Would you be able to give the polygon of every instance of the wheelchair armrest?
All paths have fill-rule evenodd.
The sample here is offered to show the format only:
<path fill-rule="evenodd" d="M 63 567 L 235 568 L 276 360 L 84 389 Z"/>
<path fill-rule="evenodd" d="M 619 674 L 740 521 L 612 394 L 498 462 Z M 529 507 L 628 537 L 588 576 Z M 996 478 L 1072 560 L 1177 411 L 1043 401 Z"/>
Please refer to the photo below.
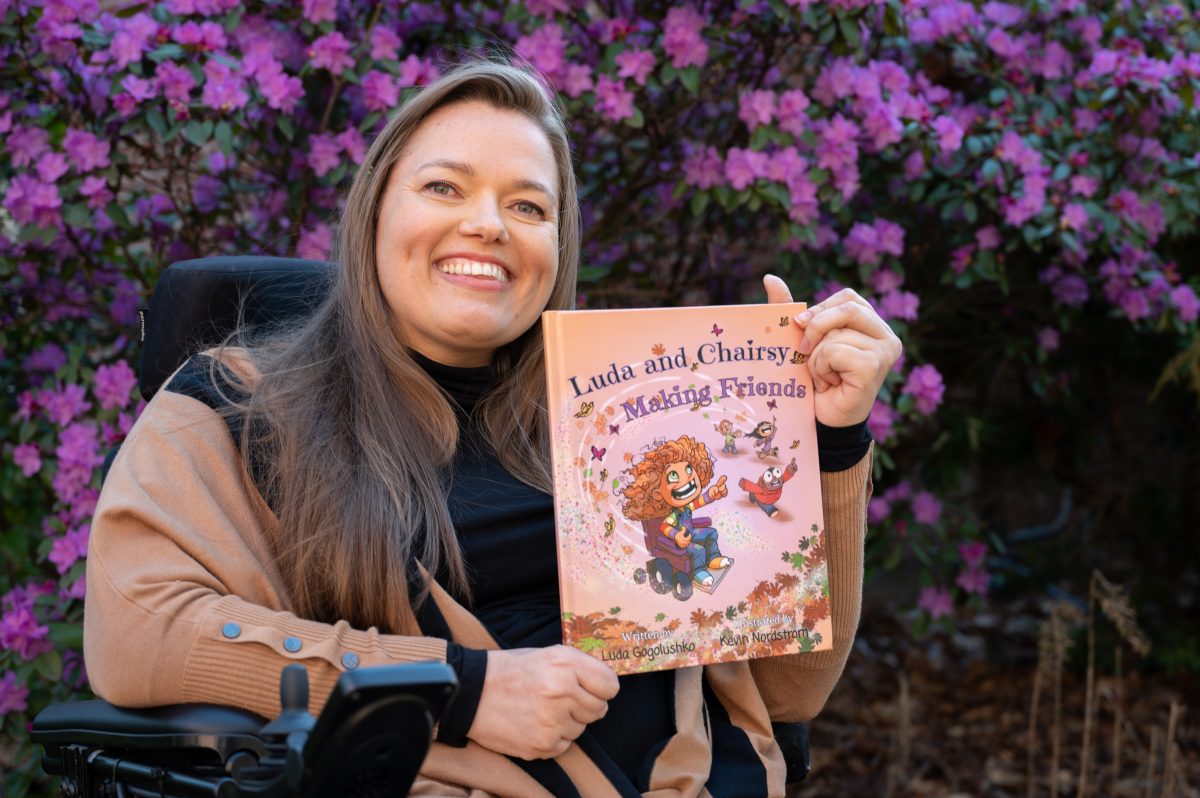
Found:
<path fill-rule="evenodd" d="M 56 747 L 71 745 L 116 749 L 159 749 L 206 748 L 215 751 L 223 758 L 234 750 L 248 750 L 260 754 L 266 750 L 258 734 L 266 720 L 254 713 L 225 706 L 201 704 L 188 704 L 139 709 L 120 708 L 101 700 L 64 702 L 48 706 L 37 715 L 32 723 L 31 740 L 46 748 L 47 752 Z"/>

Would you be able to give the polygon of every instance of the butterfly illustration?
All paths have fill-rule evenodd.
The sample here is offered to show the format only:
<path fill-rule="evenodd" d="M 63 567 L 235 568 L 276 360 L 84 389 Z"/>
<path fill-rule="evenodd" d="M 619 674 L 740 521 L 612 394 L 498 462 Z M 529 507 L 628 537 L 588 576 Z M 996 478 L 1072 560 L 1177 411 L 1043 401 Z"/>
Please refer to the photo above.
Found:
<path fill-rule="evenodd" d="M 602 460 L 606 452 L 606 448 L 597 448 L 594 444 L 591 448 L 592 459 L 598 459 Z"/>
<path fill-rule="evenodd" d="M 604 523 L 605 533 L 605 537 L 609 537 L 614 533 L 615 527 L 615 522 L 614 517 L 610 514 Z"/>
<path fill-rule="evenodd" d="M 651 348 L 652 354 L 659 356 L 663 355 L 665 352 L 665 346 L 661 343 L 655 343 Z"/>
<path fill-rule="evenodd" d="M 806 356 L 802 354 L 798 351 L 793 353 L 791 360 L 791 364 L 803 364 L 806 360 Z"/>
<path fill-rule="evenodd" d="M 716 336 L 720 336 L 724 332 L 723 328 L 721 328 L 714 322 L 711 332 Z"/>
<path fill-rule="evenodd" d="M 696 411 L 700 409 L 702 405 L 698 400 L 697 402 L 693 403 L 691 407 L 691 411 Z"/>
<path fill-rule="evenodd" d="M 634 456 L 632 452 L 628 451 L 624 453 L 623 458 L 626 463 L 632 462 Z"/>
<path fill-rule="evenodd" d="M 774 399 L 772 399 L 767 402 L 767 407 L 772 410 L 777 409 L 777 401 Z"/>
<path fill-rule="evenodd" d="M 608 472 L 607 468 L 602 468 L 600 474 L 600 479 L 602 482 L 607 481 L 608 476 Z"/>
<path fill-rule="evenodd" d="M 784 316 L 780 318 L 779 325 L 781 327 L 788 327 L 790 320 L 788 316 Z"/>
<path fill-rule="evenodd" d="M 633 555 L 633 547 L 629 545 L 622 545 L 622 551 L 627 555 Z"/>
<path fill-rule="evenodd" d="M 791 443 L 790 448 L 795 449 L 799 447 L 800 442 L 798 438 Z"/>
<path fill-rule="evenodd" d="M 690 367 L 691 371 L 697 371 L 699 367 L 699 363 L 697 362 L 693 362 Z"/>
<path fill-rule="evenodd" d="M 609 433 L 615 435 L 619 434 L 620 425 L 618 423 L 617 425 L 609 424 Z"/>
<path fill-rule="evenodd" d="M 590 415 L 594 408 L 594 402 L 588 401 L 582 403 L 579 410 L 575 415 L 576 418 L 584 418 Z"/>
<path fill-rule="evenodd" d="M 611 406 L 606 407 L 604 411 L 605 415 L 612 417 L 611 416 L 615 413 L 615 409 Z"/>

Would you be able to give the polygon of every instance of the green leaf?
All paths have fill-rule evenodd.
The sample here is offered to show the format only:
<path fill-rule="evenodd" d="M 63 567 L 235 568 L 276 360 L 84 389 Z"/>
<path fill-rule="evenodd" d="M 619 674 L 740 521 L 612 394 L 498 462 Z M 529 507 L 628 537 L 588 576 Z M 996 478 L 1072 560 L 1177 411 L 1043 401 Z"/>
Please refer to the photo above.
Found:
<path fill-rule="evenodd" d="M 208 142 L 212 135 L 214 130 L 214 123 L 210 120 L 190 120 L 184 128 L 183 132 L 184 138 L 197 147 L 201 147 Z"/>
<path fill-rule="evenodd" d="M 698 192 L 692 196 L 690 203 L 690 207 L 691 213 L 695 216 L 701 216 L 709 204 L 710 198 L 708 192 Z"/>
<path fill-rule="evenodd" d="M 49 626 L 49 637 L 59 649 L 81 649 L 83 644 L 83 630 L 81 624 L 75 623 L 51 622 Z"/>
<path fill-rule="evenodd" d="M 971 200 L 966 200 L 963 204 L 963 213 L 966 220 L 972 224 L 976 223 L 978 219 L 978 212 L 975 202 Z"/>
<path fill-rule="evenodd" d="M 158 47 L 149 53 L 148 57 L 157 63 L 168 60 L 181 58 L 185 53 L 184 49 L 179 45 L 174 43 L 169 43 Z"/>
<path fill-rule="evenodd" d="M 105 210 L 106 214 L 121 228 L 127 230 L 133 229 L 133 225 L 131 221 L 123 208 L 114 202 L 110 202 Z"/>
<path fill-rule="evenodd" d="M 981 167 L 981 174 L 984 179 L 988 181 L 993 180 L 1001 168 L 1000 163 L 993 158 L 988 158 Z"/>
<path fill-rule="evenodd" d="M 279 116 L 277 122 L 278 128 L 283 135 L 290 141 L 294 141 L 294 128 L 290 118 L 283 116 Z"/>
<path fill-rule="evenodd" d="M 848 46 L 853 49 L 858 49 L 861 44 L 861 38 L 859 29 L 857 19 L 846 16 L 837 16 L 837 24 L 843 38 Z"/>
<path fill-rule="evenodd" d="M 215 126 L 215 137 L 221 152 L 228 156 L 233 155 L 233 133 L 232 128 L 228 121 L 222 120 Z"/>
<path fill-rule="evenodd" d="M 1071 166 L 1067 163 L 1063 162 L 1058 164 L 1054 169 L 1052 175 L 1053 180 L 1057 182 L 1065 180 L 1071 174 Z"/>
<path fill-rule="evenodd" d="M 984 146 L 982 140 L 979 136 L 968 136 L 965 143 L 969 152 L 973 156 L 978 156 L 983 152 Z"/>
<path fill-rule="evenodd" d="M 660 79 L 663 84 L 668 84 L 674 81 L 678 78 L 678 71 L 671 63 L 664 63 L 659 73 Z"/>
<path fill-rule="evenodd" d="M 160 137 L 164 137 L 168 129 L 166 119 L 160 111 L 156 109 L 150 109 L 146 115 L 146 121 L 150 128 Z"/>
<path fill-rule="evenodd" d="M 58 650 L 52 650 L 38 656 L 34 661 L 34 667 L 36 672 L 44 679 L 50 682 L 58 682 L 62 674 L 62 657 Z"/>
<path fill-rule="evenodd" d="M 991 104 L 995 106 L 1003 104 L 1009 93 L 1002 87 L 996 87 L 991 90 L 988 95 L 988 99 Z"/>
<path fill-rule="evenodd" d="M 633 108 L 633 115 L 625 119 L 624 122 L 627 126 L 637 129 L 644 127 L 645 123 L 645 118 L 643 112 L 635 106 Z"/>
<path fill-rule="evenodd" d="M 699 84 L 700 72 L 698 67 L 689 67 L 679 72 L 679 78 L 681 82 L 688 91 L 693 94 L 698 94 Z"/>
<path fill-rule="evenodd" d="M 65 223 L 71 227 L 83 229 L 91 229 L 93 226 L 92 215 L 88 208 L 83 203 L 71 203 L 63 206 L 62 217 Z"/>
<path fill-rule="evenodd" d="M 906 31 L 905 20 L 896 4 L 892 3 L 888 3 L 885 8 L 883 23 L 885 35 L 896 37 L 905 35 Z"/>

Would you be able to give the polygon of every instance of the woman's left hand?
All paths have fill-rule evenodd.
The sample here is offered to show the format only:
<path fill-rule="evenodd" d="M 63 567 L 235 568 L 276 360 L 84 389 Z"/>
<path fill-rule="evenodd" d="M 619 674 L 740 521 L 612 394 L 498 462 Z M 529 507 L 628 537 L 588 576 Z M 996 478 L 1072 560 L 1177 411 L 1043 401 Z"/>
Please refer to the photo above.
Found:
<path fill-rule="evenodd" d="M 805 334 L 798 349 L 806 355 L 815 390 L 814 402 L 817 420 L 830 427 L 852 426 L 867 419 L 883 381 L 902 352 L 902 344 L 890 327 L 861 296 L 847 287 L 796 316 L 795 321 Z M 789 288 L 779 276 L 767 275 L 764 279 L 768 303 L 793 302 Z"/>

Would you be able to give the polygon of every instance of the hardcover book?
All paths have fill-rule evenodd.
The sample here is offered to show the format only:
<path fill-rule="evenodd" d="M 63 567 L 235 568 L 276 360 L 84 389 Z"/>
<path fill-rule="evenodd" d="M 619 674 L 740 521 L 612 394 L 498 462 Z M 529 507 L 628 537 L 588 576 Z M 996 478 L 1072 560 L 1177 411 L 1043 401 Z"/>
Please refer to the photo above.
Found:
<path fill-rule="evenodd" d="M 828 649 L 833 643 L 811 376 L 799 346 L 803 332 L 791 320 L 805 305 L 788 304 L 589 311 L 548 311 L 543 314 L 564 643 L 607 662 L 620 674 Z"/>

